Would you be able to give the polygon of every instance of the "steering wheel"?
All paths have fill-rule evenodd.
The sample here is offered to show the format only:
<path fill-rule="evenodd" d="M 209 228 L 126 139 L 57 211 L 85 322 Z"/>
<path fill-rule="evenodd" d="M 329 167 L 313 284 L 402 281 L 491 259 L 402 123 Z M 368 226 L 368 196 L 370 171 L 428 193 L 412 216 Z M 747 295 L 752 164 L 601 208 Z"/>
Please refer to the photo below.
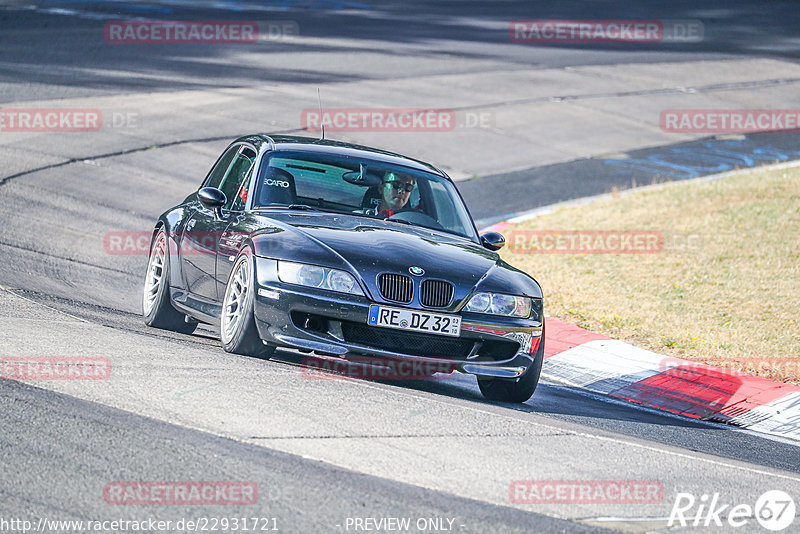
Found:
<path fill-rule="evenodd" d="M 376 216 L 377 214 L 377 209 L 375 208 L 361 208 L 353 210 L 350 212 L 357 215 Z"/>
<path fill-rule="evenodd" d="M 416 210 L 411 210 L 407 211 L 401 211 L 387 218 L 390 220 L 403 220 L 413 224 L 439 230 L 444 230 L 444 228 L 437 220 L 423 212 Z"/>

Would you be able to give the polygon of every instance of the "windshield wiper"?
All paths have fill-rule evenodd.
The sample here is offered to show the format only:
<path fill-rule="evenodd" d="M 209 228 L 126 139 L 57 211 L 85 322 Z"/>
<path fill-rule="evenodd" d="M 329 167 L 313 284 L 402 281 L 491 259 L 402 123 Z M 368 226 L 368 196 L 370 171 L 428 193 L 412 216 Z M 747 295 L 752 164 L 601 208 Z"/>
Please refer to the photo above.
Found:
<path fill-rule="evenodd" d="M 281 205 L 275 205 L 261 206 L 261 208 L 270 209 L 282 209 L 297 210 L 320 211 L 324 211 L 319 208 L 314 207 L 309 205 L 296 203 L 297 204 Z"/>
<path fill-rule="evenodd" d="M 384 218 L 383 220 L 385 221 L 399 223 L 408 225 L 417 226 L 409 221 L 402 219 L 398 219 Z"/>

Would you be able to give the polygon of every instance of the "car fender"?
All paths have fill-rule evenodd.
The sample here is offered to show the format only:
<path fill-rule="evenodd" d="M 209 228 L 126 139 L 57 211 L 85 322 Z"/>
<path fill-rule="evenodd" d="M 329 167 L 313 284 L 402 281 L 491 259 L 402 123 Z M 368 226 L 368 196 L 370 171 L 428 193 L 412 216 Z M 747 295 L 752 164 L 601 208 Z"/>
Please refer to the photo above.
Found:
<path fill-rule="evenodd" d="M 186 208 L 182 206 L 167 211 L 161 214 L 158 218 L 151 237 L 151 247 L 158 231 L 163 228 L 167 236 L 168 248 L 169 252 L 168 256 L 170 277 L 169 286 L 173 288 L 186 289 L 187 286 L 184 280 L 179 252 L 180 248 L 180 241 L 182 234 L 182 226 L 188 217 Z"/>

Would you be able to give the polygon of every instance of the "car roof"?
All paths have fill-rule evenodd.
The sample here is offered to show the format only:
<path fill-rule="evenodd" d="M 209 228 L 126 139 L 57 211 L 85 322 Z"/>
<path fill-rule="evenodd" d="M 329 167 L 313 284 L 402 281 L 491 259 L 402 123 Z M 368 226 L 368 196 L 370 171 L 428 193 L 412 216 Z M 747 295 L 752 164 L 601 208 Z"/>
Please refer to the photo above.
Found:
<path fill-rule="evenodd" d="M 431 164 L 395 153 L 361 145 L 332 140 L 297 136 L 258 134 L 239 138 L 236 142 L 245 141 L 260 145 L 266 143 L 271 145 L 271 149 L 278 150 L 298 150 L 337 155 L 356 158 L 367 158 L 385 163 L 399 165 L 422 171 L 433 173 L 446 179 L 452 181 L 443 171 Z"/>

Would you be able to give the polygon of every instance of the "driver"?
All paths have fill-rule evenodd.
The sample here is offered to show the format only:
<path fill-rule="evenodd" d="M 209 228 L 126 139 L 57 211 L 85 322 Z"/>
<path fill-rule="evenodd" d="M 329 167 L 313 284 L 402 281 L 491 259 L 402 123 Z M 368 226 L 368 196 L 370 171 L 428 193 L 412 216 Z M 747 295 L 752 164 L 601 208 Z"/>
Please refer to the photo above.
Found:
<path fill-rule="evenodd" d="M 409 200 L 411 192 L 414 188 L 415 184 L 415 177 L 389 171 L 383 177 L 381 186 L 381 202 L 378 208 L 378 217 L 384 218 L 390 217 L 405 207 Z"/>

